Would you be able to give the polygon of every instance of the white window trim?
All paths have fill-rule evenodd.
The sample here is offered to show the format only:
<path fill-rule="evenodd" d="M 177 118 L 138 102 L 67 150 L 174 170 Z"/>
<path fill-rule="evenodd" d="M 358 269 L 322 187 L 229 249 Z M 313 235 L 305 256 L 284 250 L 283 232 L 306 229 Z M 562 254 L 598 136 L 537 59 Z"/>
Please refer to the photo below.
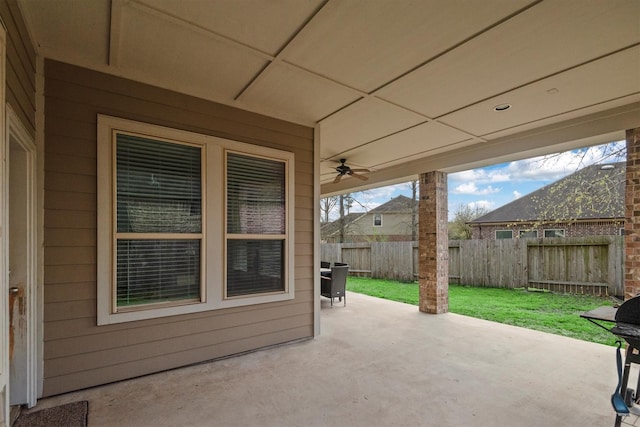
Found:
<path fill-rule="evenodd" d="M 511 237 L 509 238 L 513 239 L 513 230 L 495 230 L 494 234 L 494 238 L 495 240 L 508 239 L 506 238 L 498 238 L 497 235 L 498 232 L 504 232 L 506 231 L 511 232 Z"/>
<path fill-rule="evenodd" d="M 206 311 L 224 308 L 290 300 L 295 297 L 294 276 L 294 202 L 295 198 L 294 165 L 294 153 L 239 142 L 226 139 L 98 114 L 98 160 L 97 177 L 98 181 L 97 218 L 98 227 L 97 234 L 97 325 L 111 324 Z M 134 311 L 113 312 L 113 259 L 115 252 L 113 241 L 114 214 L 113 167 L 114 156 L 112 138 L 115 131 L 131 132 L 158 139 L 188 143 L 203 146 L 206 158 L 205 168 L 208 172 L 205 178 L 204 192 L 203 223 L 205 260 L 202 268 L 204 280 L 203 302 L 163 307 L 150 307 Z M 285 273 L 285 291 L 281 293 L 258 295 L 229 299 L 224 299 L 225 283 L 225 203 L 224 154 L 225 149 L 287 162 L 286 226 Z"/>
<path fill-rule="evenodd" d="M 381 214 L 373 214 L 373 227 L 382 227 L 383 225 L 383 215 Z M 380 218 L 380 224 L 378 225 L 376 225 L 376 216 L 379 216 Z"/>

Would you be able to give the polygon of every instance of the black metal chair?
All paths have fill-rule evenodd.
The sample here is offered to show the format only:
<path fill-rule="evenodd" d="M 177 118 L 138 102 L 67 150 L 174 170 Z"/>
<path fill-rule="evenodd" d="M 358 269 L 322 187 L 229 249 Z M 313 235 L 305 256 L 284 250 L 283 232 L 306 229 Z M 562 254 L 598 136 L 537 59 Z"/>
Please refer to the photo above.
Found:
<path fill-rule="evenodd" d="M 331 266 L 330 262 L 321 261 L 321 268 L 331 268 Z"/>
<path fill-rule="evenodd" d="M 331 299 L 331 308 L 333 305 L 333 299 L 337 297 L 340 300 L 344 299 L 344 306 L 346 306 L 346 282 L 348 274 L 349 266 L 345 265 L 338 266 L 334 265 L 331 269 L 331 276 L 321 276 L 321 295 Z"/>

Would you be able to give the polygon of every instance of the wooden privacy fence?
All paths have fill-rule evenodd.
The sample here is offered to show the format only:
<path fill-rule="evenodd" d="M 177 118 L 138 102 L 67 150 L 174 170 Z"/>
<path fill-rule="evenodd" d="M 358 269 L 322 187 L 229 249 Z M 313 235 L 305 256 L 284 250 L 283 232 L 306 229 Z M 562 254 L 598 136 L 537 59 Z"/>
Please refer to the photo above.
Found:
<path fill-rule="evenodd" d="M 560 292 L 602 295 L 623 295 L 624 240 L 622 236 L 591 236 L 567 238 L 478 240 L 449 241 L 449 283 L 489 287 L 545 289 Z M 349 263 L 351 275 L 407 281 L 418 279 L 418 242 L 373 242 L 369 243 L 327 243 L 321 245 L 321 260 Z"/>

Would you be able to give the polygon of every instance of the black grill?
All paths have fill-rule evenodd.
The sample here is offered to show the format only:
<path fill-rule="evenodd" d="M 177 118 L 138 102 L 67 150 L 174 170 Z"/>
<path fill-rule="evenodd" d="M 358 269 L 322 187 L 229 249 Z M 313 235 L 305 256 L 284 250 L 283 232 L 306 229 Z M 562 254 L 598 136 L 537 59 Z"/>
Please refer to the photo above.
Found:
<path fill-rule="evenodd" d="M 622 338 L 631 346 L 640 349 L 640 297 L 635 297 L 626 301 L 620 305 L 615 314 L 615 320 L 616 324 L 610 331 L 614 334 Z"/>
<path fill-rule="evenodd" d="M 622 362 L 620 352 L 620 342 L 616 351 L 618 369 L 618 385 L 612 396 L 612 404 L 616 412 L 615 427 L 620 427 L 624 416 L 630 413 L 640 415 L 637 404 L 635 390 L 628 388 L 630 370 L 631 364 L 640 364 L 640 295 L 626 301 L 617 308 L 609 306 L 601 307 L 582 314 L 582 317 L 607 330 L 627 342 L 626 354 L 624 362 L 624 369 L 622 369 Z M 600 322 L 615 323 L 614 327 L 606 327 Z M 640 378 L 639 376 L 636 390 L 640 390 Z"/>

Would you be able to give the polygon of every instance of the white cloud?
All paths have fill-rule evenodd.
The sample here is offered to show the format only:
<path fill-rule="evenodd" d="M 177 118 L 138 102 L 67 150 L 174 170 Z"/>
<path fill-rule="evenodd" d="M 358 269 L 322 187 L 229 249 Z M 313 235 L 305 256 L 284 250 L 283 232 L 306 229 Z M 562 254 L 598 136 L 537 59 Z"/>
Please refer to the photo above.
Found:
<path fill-rule="evenodd" d="M 487 200 L 479 200 L 481 201 L 477 201 L 468 203 L 468 206 L 473 209 L 484 209 L 488 211 L 492 210 L 495 204 L 494 202 Z"/>
<path fill-rule="evenodd" d="M 462 184 L 453 189 L 452 193 L 463 194 L 474 194 L 477 190 L 478 189 L 475 183 L 474 182 L 470 182 L 468 183 Z"/>
<path fill-rule="evenodd" d="M 522 197 L 522 193 L 518 192 L 520 191 L 514 190 L 513 192 L 513 196 L 514 200 L 519 198 Z"/>
<path fill-rule="evenodd" d="M 490 185 L 486 187 L 482 188 L 478 187 L 474 182 L 469 182 L 460 185 L 456 187 L 451 192 L 455 194 L 478 195 L 486 195 L 496 193 L 501 191 L 500 188 L 495 188 Z"/>

